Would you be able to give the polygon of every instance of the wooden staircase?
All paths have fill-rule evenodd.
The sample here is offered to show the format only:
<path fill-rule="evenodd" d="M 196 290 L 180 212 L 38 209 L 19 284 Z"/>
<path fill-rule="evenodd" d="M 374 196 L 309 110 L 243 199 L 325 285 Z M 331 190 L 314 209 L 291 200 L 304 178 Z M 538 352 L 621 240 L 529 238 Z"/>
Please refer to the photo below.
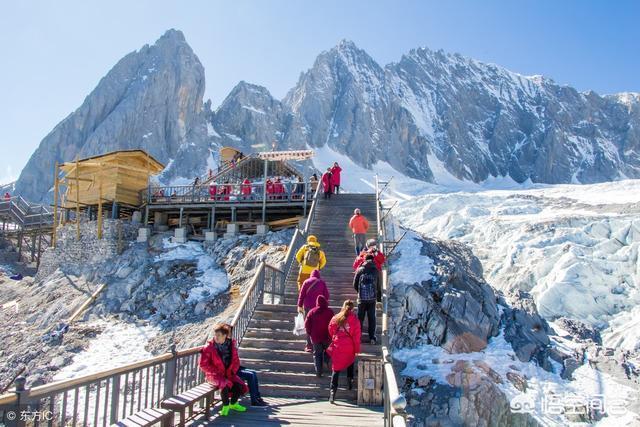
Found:
<path fill-rule="evenodd" d="M 297 300 L 297 267 L 292 269 L 286 280 L 284 304 L 258 304 L 240 347 L 241 365 L 258 371 L 261 392 L 265 397 L 322 399 L 328 399 L 329 392 L 330 370 L 326 368 L 322 377 L 318 378 L 315 374 L 312 354 L 304 352 L 306 338 L 294 336 L 292 332 Z M 309 233 L 317 237 L 327 257 L 327 264 L 322 271 L 322 276 L 328 286 L 330 294 L 329 306 L 337 313 L 345 299 L 352 299 L 355 304 L 357 296 L 352 284 L 353 274 L 352 264 L 355 256 L 352 234 L 348 226 L 348 222 L 355 208 L 360 208 L 371 224 L 369 231 L 371 239 L 377 235 L 375 194 L 342 194 L 333 196 L 330 200 L 318 200 L 315 215 Z M 379 308 L 377 323 L 378 345 L 369 344 L 368 335 L 364 333 L 360 356 L 381 358 L 380 340 L 381 320 L 381 311 Z M 340 377 L 340 387 L 336 396 L 337 400 L 348 400 L 355 404 L 357 394 L 355 381 L 353 391 L 346 390 L 346 372 Z M 363 330 L 367 330 L 366 320 Z"/>

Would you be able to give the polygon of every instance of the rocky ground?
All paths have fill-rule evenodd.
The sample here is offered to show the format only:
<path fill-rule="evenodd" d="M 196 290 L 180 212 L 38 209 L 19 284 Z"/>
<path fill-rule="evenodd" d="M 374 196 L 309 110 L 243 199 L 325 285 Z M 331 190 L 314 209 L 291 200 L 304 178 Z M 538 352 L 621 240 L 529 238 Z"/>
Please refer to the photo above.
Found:
<path fill-rule="evenodd" d="M 603 348 L 598 332 L 584 323 L 564 318 L 551 326 L 541 317 L 531 296 L 521 291 L 502 293 L 491 288 L 484 280 L 481 264 L 466 245 L 450 240 L 446 241 L 431 239 L 409 231 L 391 259 L 390 336 L 400 386 L 408 402 L 407 410 L 411 426 L 447 426 L 466 425 L 525 426 L 566 424 L 572 422 L 591 422 L 603 419 L 604 413 L 593 411 L 580 415 L 549 415 L 539 408 L 545 395 L 592 394 L 606 394 L 608 398 L 624 398 L 628 413 L 621 422 L 640 422 L 640 407 L 638 353 Z M 529 410 L 518 412 L 517 401 L 523 399 L 533 405 Z M 413 273 L 406 274 L 410 265 Z"/>
<path fill-rule="evenodd" d="M 3 344 L 0 353 L 0 387 L 7 388 L 17 375 L 27 375 L 28 385 L 32 386 L 48 382 L 75 363 L 74 358 L 88 348 L 93 340 L 106 330 L 113 334 L 113 326 L 120 325 L 127 330 L 143 329 L 154 330 L 147 342 L 136 342 L 151 354 L 163 353 L 174 342 L 179 349 L 202 344 L 216 321 L 230 319 L 250 277 L 261 259 L 278 266 L 284 258 L 293 231 L 287 230 L 263 236 L 241 236 L 231 239 L 222 239 L 210 244 L 191 242 L 185 245 L 172 245 L 166 234 L 154 235 L 148 245 L 130 242 L 121 255 L 93 263 L 69 264 L 67 260 L 51 273 L 36 280 L 30 275 L 17 282 L 0 273 L 0 321 L 4 327 L 0 329 L 0 340 Z M 68 317 L 103 283 L 107 287 L 88 311 L 66 329 L 64 325 Z M 21 265 L 8 261 L 6 269 L 18 270 Z"/>

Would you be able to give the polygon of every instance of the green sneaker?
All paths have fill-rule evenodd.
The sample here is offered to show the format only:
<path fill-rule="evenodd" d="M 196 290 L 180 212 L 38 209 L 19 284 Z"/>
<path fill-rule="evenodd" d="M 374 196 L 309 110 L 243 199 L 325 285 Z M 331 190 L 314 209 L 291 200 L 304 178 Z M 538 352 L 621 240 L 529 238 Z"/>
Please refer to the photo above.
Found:
<path fill-rule="evenodd" d="M 236 403 L 230 405 L 229 408 L 238 412 L 244 412 L 246 411 L 246 407 L 236 402 Z"/>
<path fill-rule="evenodd" d="M 220 415 L 223 416 L 228 416 L 229 412 L 231 408 L 230 404 L 225 406 L 222 406 L 221 410 L 220 411 Z"/>

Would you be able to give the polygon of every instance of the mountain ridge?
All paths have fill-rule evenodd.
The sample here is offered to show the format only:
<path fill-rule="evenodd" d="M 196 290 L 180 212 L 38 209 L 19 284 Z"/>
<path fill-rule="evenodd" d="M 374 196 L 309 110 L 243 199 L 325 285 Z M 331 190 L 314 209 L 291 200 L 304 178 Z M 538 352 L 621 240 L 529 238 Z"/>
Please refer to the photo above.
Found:
<path fill-rule="evenodd" d="M 107 149 L 144 148 L 168 166 L 160 178 L 165 182 L 186 182 L 214 165 L 217 147 L 230 144 L 244 151 L 328 147 L 351 158 L 357 164 L 369 169 L 380 160 L 388 163 L 400 173 L 428 182 L 436 181 L 434 170 L 445 170 L 459 180 L 482 182 L 492 177 L 509 177 L 517 182 L 566 183 L 588 183 L 640 177 L 640 93 L 628 92 L 601 96 L 593 91 L 581 92 L 540 75 L 524 76 L 496 65 L 439 50 L 420 47 L 403 54 L 397 62 L 381 65 L 352 41 L 345 39 L 329 50 L 322 51 L 282 99 L 275 98 L 266 87 L 240 81 L 214 111 L 209 100 L 203 103 L 205 70 L 179 30 L 169 30 L 156 41 L 124 56 L 99 82 L 80 107 L 58 124 L 43 140 L 23 170 L 17 183 L 17 191 L 34 200 L 46 199 L 54 161 L 71 161 L 75 155 L 94 155 Z"/>

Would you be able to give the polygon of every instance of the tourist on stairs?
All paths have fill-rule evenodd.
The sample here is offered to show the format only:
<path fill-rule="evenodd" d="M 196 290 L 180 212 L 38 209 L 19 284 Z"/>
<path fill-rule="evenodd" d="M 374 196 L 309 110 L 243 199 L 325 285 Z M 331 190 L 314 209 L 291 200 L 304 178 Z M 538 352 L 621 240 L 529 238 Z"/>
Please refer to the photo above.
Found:
<path fill-rule="evenodd" d="M 334 311 L 328 307 L 328 298 L 321 294 L 317 296 L 315 307 L 308 311 L 305 322 L 305 327 L 307 334 L 310 338 L 313 346 L 313 354 L 316 376 L 320 377 L 323 372 L 323 361 L 328 363 L 329 359 L 326 350 L 330 341 L 330 337 L 328 331 L 329 324 L 334 315 Z"/>
<path fill-rule="evenodd" d="M 334 189 L 335 194 L 339 194 L 341 181 L 341 172 L 342 170 L 338 163 L 339 162 L 334 162 L 334 164 L 332 168 L 331 169 L 332 178 L 332 182 Z"/>
<path fill-rule="evenodd" d="M 367 317 L 369 339 L 371 344 L 376 344 L 376 302 L 381 300 L 382 293 L 381 290 L 381 283 L 379 279 L 379 272 L 375 264 L 373 254 L 367 254 L 365 258 L 365 262 L 359 267 L 354 276 L 353 285 L 358 294 L 358 318 L 362 327 L 365 316 Z"/>
<path fill-rule="evenodd" d="M 378 246 L 375 239 L 369 239 L 366 243 L 366 249 L 361 252 L 356 258 L 353 265 L 353 269 L 356 270 L 365 262 L 366 255 L 370 254 L 374 256 L 374 262 L 379 271 L 381 271 L 384 263 L 386 260 L 385 254 L 378 250 Z"/>
<path fill-rule="evenodd" d="M 310 276 L 312 271 L 315 269 L 321 270 L 326 264 L 326 257 L 324 251 L 321 250 L 321 246 L 314 235 L 310 235 L 307 239 L 307 244 L 301 247 L 296 254 L 296 259 L 300 266 L 297 282 L 299 292 L 302 286 L 302 285 Z"/>
<path fill-rule="evenodd" d="M 231 409 L 240 412 L 246 411 L 246 407 L 238 403 L 238 398 L 248 391 L 248 387 L 238 375 L 240 364 L 236 342 L 230 338 L 231 326 L 224 324 L 219 324 L 214 327 L 214 339 L 208 342 L 201 351 L 200 363 L 200 367 L 205 374 L 207 381 L 220 390 L 221 398 L 223 404 L 220 414 L 226 417 Z"/>
<path fill-rule="evenodd" d="M 300 290 L 297 304 L 299 313 L 307 313 L 316 306 L 317 298 L 320 295 L 324 295 L 325 299 L 329 299 L 329 292 L 326 283 L 321 279 L 319 270 L 313 270 L 309 279 L 305 280 Z M 312 352 L 312 343 L 309 335 L 307 333 L 307 343 L 305 349 L 306 352 Z"/>
<path fill-rule="evenodd" d="M 326 352 L 331 357 L 332 365 L 331 387 L 329 399 L 331 403 L 334 403 L 339 380 L 339 372 L 347 368 L 347 374 L 348 388 L 350 391 L 353 387 L 354 367 L 355 357 L 360 351 L 360 344 L 361 326 L 356 316 L 353 312 L 354 304 L 352 300 L 346 300 L 343 304 L 341 311 L 330 320 L 328 331 L 332 341 Z"/>
<path fill-rule="evenodd" d="M 319 181 L 317 175 L 318 174 L 313 173 L 309 180 L 311 188 L 311 191 L 314 195 L 318 187 Z"/>
<path fill-rule="evenodd" d="M 323 186 L 324 195 L 324 199 L 330 199 L 331 195 L 333 192 L 333 180 L 331 172 L 331 168 L 327 168 L 327 171 L 322 175 L 321 179 Z"/>
<path fill-rule="evenodd" d="M 354 215 L 351 218 L 349 222 L 349 226 L 353 232 L 356 257 L 365 248 L 366 238 L 366 234 L 369 228 L 369 223 L 367 219 L 361 213 L 360 209 L 356 208 L 354 211 Z"/>

